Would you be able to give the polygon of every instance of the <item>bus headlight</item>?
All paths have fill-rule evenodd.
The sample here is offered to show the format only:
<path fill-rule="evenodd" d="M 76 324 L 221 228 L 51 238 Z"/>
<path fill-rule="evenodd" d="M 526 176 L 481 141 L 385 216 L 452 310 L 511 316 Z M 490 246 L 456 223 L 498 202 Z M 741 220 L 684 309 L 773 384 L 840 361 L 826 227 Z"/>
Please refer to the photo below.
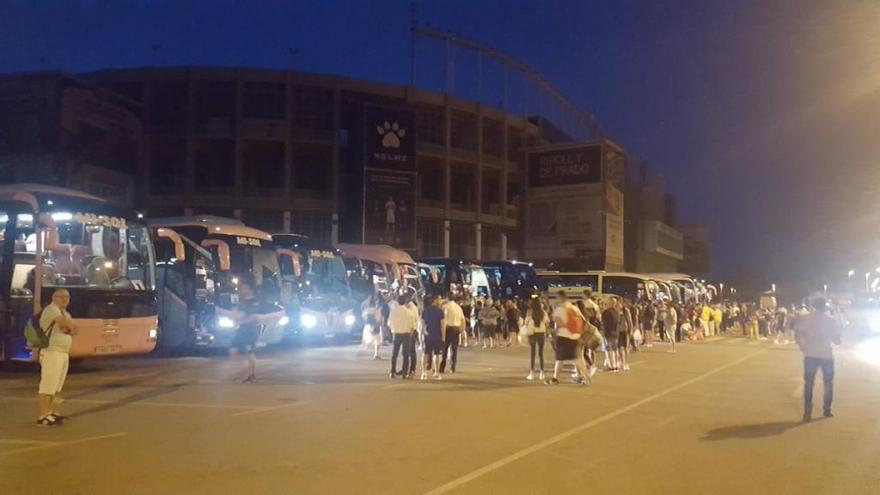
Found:
<path fill-rule="evenodd" d="M 289 322 L 289 320 L 288 316 L 284 315 L 278 321 L 278 326 L 286 326 Z"/>
<path fill-rule="evenodd" d="M 352 326 L 356 323 L 356 318 L 353 314 L 349 314 L 344 317 L 344 322 L 346 326 Z"/>
<path fill-rule="evenodd" d="M 314 328 L 318 324 L 318 320 L 316 316 L 311 314 L 301 314 L 300 317 L 300 322 L 303 328 L 309 329 Z"/>
<path fill-rule="evenodd" d="M 217 326 L 220 328 L 230 329 L 235 327 L 235 321 L 231 318 L 227 316 L 219 316 L 217 319 Z"/>

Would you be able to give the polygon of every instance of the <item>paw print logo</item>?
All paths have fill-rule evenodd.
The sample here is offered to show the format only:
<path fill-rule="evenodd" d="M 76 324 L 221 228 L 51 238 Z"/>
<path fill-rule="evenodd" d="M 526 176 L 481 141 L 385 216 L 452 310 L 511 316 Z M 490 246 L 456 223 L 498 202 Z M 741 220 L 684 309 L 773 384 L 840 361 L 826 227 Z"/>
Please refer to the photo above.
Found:
<path fill-rule="evenodd" d="M 378 134 L 383 137 L 381 142 L 384 148 L 400 148 L 401 140 L 405 135 L 406 133 L 405 129 L 401 128 L 397 122 L 390 123 L 386 120 L 382 125 L 376 127 Z"/>

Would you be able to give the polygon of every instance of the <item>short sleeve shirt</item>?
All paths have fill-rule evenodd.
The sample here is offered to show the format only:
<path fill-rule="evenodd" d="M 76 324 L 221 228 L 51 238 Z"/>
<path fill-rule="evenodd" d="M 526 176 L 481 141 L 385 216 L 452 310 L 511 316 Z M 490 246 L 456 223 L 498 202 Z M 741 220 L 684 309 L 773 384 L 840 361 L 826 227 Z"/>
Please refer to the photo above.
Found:
<path fill-rule="evenodd" d="M 443 310 L 435 306 L 429 306 L 425 308 L 422 317 L 426 326 L 426 339 L 433 342 L 438 342 L 442 340 L 441 323 L 445 316 Z"/>
<path fill-rule="evenodd" d="M 51 328 L 51 332 L 48 346 L 45 350 L 47 351 L 69 353 L 72 343 L 72 337 L 64 332 L 56 326 Z M 60 316 L 71 319 L 70 314 L 66 311 L 61 309 L 54 304 L 49 304 L 43 311 L 39 323 L 44 332 L 48 332 L 54 320 Z"/>

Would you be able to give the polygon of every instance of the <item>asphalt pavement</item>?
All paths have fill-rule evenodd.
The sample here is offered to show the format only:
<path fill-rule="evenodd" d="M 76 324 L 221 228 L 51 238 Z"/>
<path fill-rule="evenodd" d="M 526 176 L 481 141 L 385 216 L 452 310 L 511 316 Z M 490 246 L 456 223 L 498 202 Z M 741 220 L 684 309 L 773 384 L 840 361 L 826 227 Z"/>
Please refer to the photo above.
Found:
<path fill-rule="evenodd" d="M 527 382 L 528 348 L 461 349 L 458 372 L 440 381 L 406 381 L 388 378 L 390 347 L 382 347 L 383 361 L 372 361 L 370 351 L 356 346 L 281 349 L 263 353 L 258 360 L 258 382 L 239 384 L 244 364 L 218 356 L 87 360 L 68 378 L 62 409 L 71 416 L 62 428 L 39 428 L 35 424 L 36 371 L 0 373 L 0 485 L 5 493 L 93 494 L 225 493 L 362 494 L 570 493 L 671 494 L 765 493 L 782 494 L 880 493 L 880 370 L 854 341 L 838 352 L 835 417 L 801 424 L 801 355 L 792 344 L 782 345 L 725 336 L 698 343 L 683 343 L 674 355 L 662 344 L 633 355 L 631 372 L 596 374 L 592 386 Z M 817 380 L 816 415 L 821 417 L 821 380 Z M 552 368 L 552 349 L 545 349 L 548 369 Z"/>

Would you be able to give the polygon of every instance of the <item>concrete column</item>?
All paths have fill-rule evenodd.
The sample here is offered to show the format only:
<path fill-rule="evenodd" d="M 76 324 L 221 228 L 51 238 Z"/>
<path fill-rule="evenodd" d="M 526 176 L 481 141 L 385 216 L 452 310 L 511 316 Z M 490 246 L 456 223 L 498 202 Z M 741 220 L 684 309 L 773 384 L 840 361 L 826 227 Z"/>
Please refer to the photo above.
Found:
<path fill-rule="evenodd" d="M 187 83 L 187 101 L 186 118 L 184 134 L 186 141 L 186 154 L 184 184 L 184 204 L 191 205 L 195 187 L 196 175 L 195 170 L 196 166 L 195 162 L 196 132 L 195 134 L 196 116 L 196 108 L 197 82 L 190 78 Z"/>
<path fill-rule="evenodd" d="M 475 224 L 475 259 L 482 259 L 482 226 L 479 222 Z"/>
<path fill-rule="evenodd" d="M 501 251 L 501 258 L 502 260 L 506 260 L 508 258 L 507 253 L 507 245 L 508 239 L 507 234 L 502 232 L 501 235 L 500 241 Z"/>
<path fill-rule="evenodd" d="M 243 195 L 243 176 L 244 172 L 243 167 L 243 155 L 244 141 L 242 137 L 242 125 L 244 117 L 244 81 L 242 81 L 238 73 L 236 76 L 236 88 L 235 117 L 236 127 L 234 131 L 235 140 L 234 145 L 234 158 L 235 162 L 234 197 L 233 205 L 237 207 L 241 204 L 241 199 Z"/>
<path fill-rule="evenodd" d="M 443 220 L 443 256 L 448 258 L 450 255 L 450 233 L 451 228 L 449 220 Z"/>
<path fill-rule="evenodd" d="M 283 232 L 286 233 L 290 233 L 291 231 L 291 213 L 288 209 L 283 212 Z"/>
<path fill-rule="evenodd" d="M 292 198 L 293 166 L 293 142 L 292 133 L 293 125 L 292 112 L 293 90 L 290 74 L 287 75 L 285 87 L 285 99 L 284 120 L 286 132 L 284 138 L 284 192 L 285 204 L 287 205 L 291 202 Z M 285 211 L 286 225 L 287 227 L 285 232 L 289 232 L 289 211 Z"/>
<path fill-rule="evenodd" d="M 339 221 L 339 217 L 338 213 L 334 212 L 331 218 L 331 245 L 336 246 L 339 242 L 339 229 L 338 225 Z"/>
<path fill-rule="evenodd" d="M 447 94 L 444 100 L 444 125 L 445 129 L 444 144 L 444 179 L 445 183 L 444 202 L 444 217 L 448 219 L 450 210 L 451 196 L 451 112 L 449 104 L 449 98 Z"/>

